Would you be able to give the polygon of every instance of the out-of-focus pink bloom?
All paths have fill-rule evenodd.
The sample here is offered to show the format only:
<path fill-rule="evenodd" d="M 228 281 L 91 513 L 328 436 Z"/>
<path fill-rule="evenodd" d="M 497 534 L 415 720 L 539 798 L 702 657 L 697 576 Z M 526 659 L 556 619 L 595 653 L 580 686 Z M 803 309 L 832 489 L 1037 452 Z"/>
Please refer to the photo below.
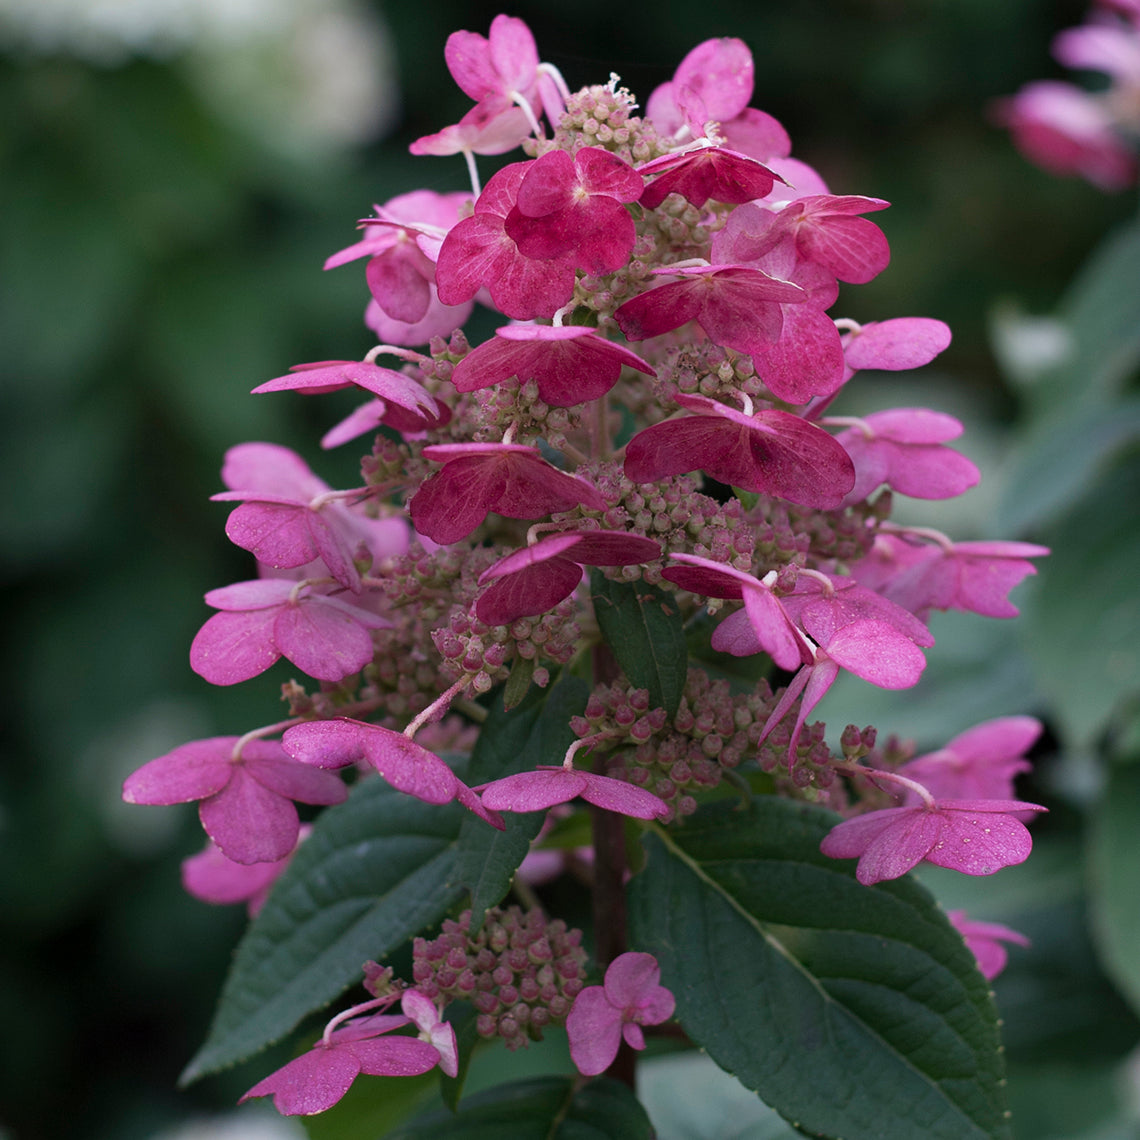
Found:
<path fill-rule="evenodd" d="M 1019 864 L 1029 856 L 1032 846 L 1031 834 L 1013 813 L 1046 811 L 1042 806 L 1013 800 L 944 801 L 875 811 L 841 822 L 821 841 L 821 853 L 834 858 L 858 858 L 856 878 L 865 885 L 900 877 L 922 861 L 974 876 L 990 875 L 1006 866 Z"/>
<path fill-rule="evenodd" d="M 225 856 L 213 841 L 208 841 L 206 847 L 200 852 L 183 860 L 181 867 L 181 879 L 184 889 L 195 898 L 214 905 L 229 905 L 246 902 L 248 915 L 253 918 L 264 904 L 274 883 L 286 869 L 296 851 L 296 847 L 280 860 L 250 864 L 237 863 Z M 312 829 L 310 824 L 302 824 L 299 829 L 297 847 L 304 840 Z"/>
<path fill-rule="evenodd" d="M 947 917 L 957 930 L 962 934 L 967 947 L 973 953 L 980 971 L 987 980 L 992 980 L 1006 967 L 1008 954 L 1002 942 L 1008 942 L 1025 947 L 1030 945 L 1029 938 L 1018 932 L 1000 924 L 969 919 L 965 910 L 949 911 Z"/>
<path fill-rule="evenodd" d="M 580 1072 L 588 1076 L 599 1075 L 611 1065 L 617 1055 L 622 1039 L 634 1049 L 645 1049 L 645 1040 L 640 1026 L 661 1024 L 673 1016 L 675 1001 L 671 992 L 660 984 L 660 968 L 653 955 L 637 952 L 627 952 L 614 959 L 607 969 L 603 985 L 584 988 L 578 995 L 567 1019 L 566 1026 L 572 1059 Z"/>
<path fill-rule="evenodd" d="M 584 505 L 590 509 L 605 510 L 606 504 L 597 490 L 583 480 L 562 472 L 542 459 L 536 448 L 518 444 L 466 443 L 435 445 L 424 448 L 424 457 L 443 463 L 443 469 L 424 482 L 410 502 L 410 513 L 415 529 L 443 546 L 458 541 L 472 532 L 492 510 L 507 517 L 530 519 Z"/>
<path fill-rule="evenodd" d="M 655 376 L 654 369 L 629 349 L 598 335 L 593 329 L 579 326 L 552 327 L 528 325 L 511 325 L 495 330 L 495 336 L 469 352 L 454 368 L 451 379 L 458 391 L 469 392 L 502 383 L 515 376 L 522 385 L 532 379 L 536 382 L 540 399 L 553 407 L 570 407 L 605 395 L 619 379 L 622 367 L 627 366 L 650 376 Z"/>
<path fill-rule="evenodd" d="M 199 813 L 204 829 L 226 858 L 240 864 L 275 863 L 287 858 L 297 845 L 300 823 L 293 801 L 325 805 L 343 802 L 348 794 L 341 780 L 330 773 L 314 771 L 290 758 L 276 741 L 248 740 L 237 759 L 232 753 L 239 738 L 230 735 L 191 742 L 145 764 L 123 782 L 123 799 L 130 804 L 167 805 L 200 800 Z"/>
<path fill-rule="evenodd" d="M 1049 554 L 1049 549 L 1039 545 L 1006 541 L 915 543 L 895 535 L 879 534 L 870 554 L 854 565 L 852 574 L 861 581 L 924 620 L 932 609 L 972 612 L 991 617 L 1015 617 L 1019 612 L 1007 596 L 1025 577 L 1037 573 L 1029 559 Z"/>
<path fill-rule="evenodd" d="M 496 811 L 529 812 L 543 810 L 579 797 L 607 810 L 641 819 L 666 818 L 671 812 L 671 808 L 651 792 L 625 781 L 580 770 L 560 766 L 546 767 L 506 777 L 478 788 L 485 806 Z"/>
<path fill-rule="evenodd" d="M 581 581 L 584 565 L 612 566 L 648 563 L 660 557 L 661 546 L 651 539 L 623 532 L 588 530 L 559 532 L 512 553 L 490 567 L 480 576 L 480 583 L 493 582 L 478 598 L 475 612 L 488 626 L 505 625 L 521 617 L 545 613 L 571 594 Z"/>
<path fill-rule="evenodd" d="M 1041 722 L 1030 716 L 1011 716 L 984 722 L 960 734 L 936 751 L 916 758 L 899 769 L 899 774 L 921 783 L 938 799 L 990 800 L 1013 799 L 1013 779 L 1033 766 L 1023 756 L 1037 741 L 1043 730 Z M 908 804 L 915 802 L 913 793 L 908 793 Z"/>
<path fill-rule="evenodd" d="M 947 499 L 961 494 L 980 481 L 980 473 L 971 460 L 942 444 L 961 435 L 964 427 L 955 417 L 925 409 L 907 408 L 873 413 L 854 421 L 853 426 L 835 436 L 854 462 L 856 476 L 855 484 L 844 501 L 845 506 L 866 499 L 880 484 L 886 484 L 899 493 L 922 499 Z M 841 419 L 837 423 L 853 422 Z"/>
<path fill-rule="evenodd" d="M 1053 174 L 1081 176 L 1106 191 L 1120 190 L 1133 184 L 1137 176 L 1137 159 L 1115 131 L 1115 121 L 1104 102 L 1068 82 L 1045 80 L 1026 85 L 1016 95 L 997 104 L 994 113 L 996 119 L 1010 130 L 1015 144 L 1031 161 Z"/>
<path fill-rule="evenodd" d="M 318 769 L 337 769 L 361 762 L 367 763 L 397 790 L 431 804 L 442 804 L 457 801 L 500 831 L 504 825 L 500 819 L 484 807 L 475 793 L 457 777 L 442 759 L 402 734 L 380 726 L 348 718 L 336 718 L 296 725 L 287 730 L 282 739 L 282 747 L 295 760 Z"/>
<path fill-rule="evenodd" d="M 706 397 L 677 395 L 676 402 L 695 415 L 665 421 L 640 431 L 626 447 L 625 473 L 637 483 L 650 483 L 665 477 L 699 469 L 726 484 L 823 509 L 838 508 L 854 482 L 854 468 L 845 450 L 832 436 L 797 415 L 777 410 L 765 410 L 749 415 Z"/>

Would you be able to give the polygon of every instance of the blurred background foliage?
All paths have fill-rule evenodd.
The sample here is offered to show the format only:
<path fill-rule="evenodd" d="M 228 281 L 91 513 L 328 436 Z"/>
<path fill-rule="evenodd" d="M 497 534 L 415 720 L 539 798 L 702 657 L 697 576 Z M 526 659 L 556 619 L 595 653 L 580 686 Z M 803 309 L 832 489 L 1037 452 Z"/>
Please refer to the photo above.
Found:
<path fill-rule="evenodd" d="M 354 452 L 319 455 L 315 438 L 337 415 L 329 402 L 246 394 L 297 361 L 358 357 L 371 345 L 360 319 L 366 296 L 360 265 L 322 275 L 322 258 L 348 243 L 371 204 L 415 188 L 464 189 L 462 162 L 408 157 L 407 142 L 457 119 L 469 106 L 442 64 L 445 35 L 460 26 L 484 33 L 498 10 L 523 17 L 572 86 L 605 81 L 612 68 L 643 100 L 696 42 L 716 34 L 744 37 L 756 54 L 756 105 L 776 115 L 835 191 L 883 196 L 894 261 L 880 280 L 844 295 L 836 312 L 863 320 L 926 314 L 951 323 L 954 345 L 917 377 L 868 378 L 852 403 L 930 404 L 968 421 L 964 447 L 984 468 L 986 484 L 940 512 L 910 511 L 961 538 L 1022 538 L 1054 544 L 1018 623 L 945 620 L 924 688 L 902 702 L 850 685 L 822 710 L 837 731 L 848 718 L 913 737 L 925 751 L 984 717 L 1029 711 L 1049 724 L 1041 765 L 1022 793 L 1052 806 L 1030 863 L 983 882 L 930 878 L 947 903 L 1022 928 L 1035 940 L 998 981 L 1019 1139 L 1134 1137 L 1140 993 L 1139 784 L 1138 682 L 1136 366 L 1140 345 L 1140 236 L 1126 228 L 1136 201 L 1037 172 L 987 120 L 989 103 L 1033 78 L 1055 76 L 1048 41 L 1085 15 L 1079 0 L 706 0 L 702 5 L 635 0 L 618 14 L 609 0 L 352 4 L 320 1 L 0 0 L 0 342 L 4 347 L 0 408 L 7 712 L 0 808 L 0 1136 L 144 1140 L 227 1110 L 268 1063 L 177 1091 L 177 1073 L 201 1040 L 244 915 L 192 901 L 178 887 L 178 862 L 202 843 L 193 809 L 130 809 L 118 801 L 120 780 L 142 762 L 194 737 L 239 732 L 278 717 L 274 680 L 216 691 L 189 671 L 186 648 L 207 613 L 200 595 L 249 574 L 247 559 L 223 538 L 224 506 L 209 504 L 225 447 L 250 438 L 296 446 L 334 486 L 353 478 Z M 656 1121 L 664 1136 L 692 1135 L 676 1097 Z M 260 1136 L 257 1114 L 238 1118 L 234 1137 Z M 1069 285 L 1099 245 L 1095 267 Z"/>

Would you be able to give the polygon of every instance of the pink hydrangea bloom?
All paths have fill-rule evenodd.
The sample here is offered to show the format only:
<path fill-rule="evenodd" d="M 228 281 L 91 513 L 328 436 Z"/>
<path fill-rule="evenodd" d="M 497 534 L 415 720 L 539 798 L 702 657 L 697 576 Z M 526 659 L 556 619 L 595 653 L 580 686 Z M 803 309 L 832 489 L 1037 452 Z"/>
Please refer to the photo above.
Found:
<path fill-rule="evenodd" d="M 967 947 L 974 955 L 980 971 L 987 980 L 992 980 L 1004 969 L 1008 959 L 1008 952 L 1002 943 L 1007 942 L 1026 947 L 1030 945 L 1029 939 L 1019 932 L 1000 924 L 969 919 L 965 910 L 948 911 L 947 916 L 956 929 L 962 934 Z"/>
<path fill-rule="evenodd" d="M 532 519 L 582 506 L 601 511 L 607 506 L 598 491 L 586 481 L 562 472 L 541 458 L 538 448 L 523 445 L 496 443 L 458 443 L 424 447 L 424 457 L 444 464 L 442 469 L 422 484 L 410 502 L 410 516 L 417 531 L 443 546 L 458 541 L 472 532 L 491 511 L 513 518 Z"/>
<path fill-rule="evenodd" d="M 628 348 L 598 335 L 594 329 L 578 326 L 551 327 L 530 325 L 510 325 L 495 330 L 495 336 L 469 352 L 454 368 L 451 379 L 458 391 L 469 392 L 502 383 L 515 376 L 522 385 L 532 379 L 536 382 L 540 399 L 551 406 L 570 407 L 605 395 L 619 379 L 623 367 L 630 367 L 649 376 L 655 376 L 654 369 Z"/>
<path fill-rule="evenodd" d="M 880 484 L 886 484 L 899 493 L 917 498 L 934 500 L 955 497 L 979 483 L 980 474 L 974 462 L 943 444 L 963 433 L 962 424 L 955 417 L 926 409 L 908 408 L 877 412 L 860 418 L 836 437 L 854 462 L 856 483 L 843 502 L 848 506 L 867 498 Z M 836 423 L 852 422 L 840 419 Z"/>
<path fill-rule="evenodd" d="M 636 238 L 634 222 L 625 204 L 638 200 L 644 186 L 642 176 L 619 157 L 600 147 L 584 147 L 573 154 L 561 149 L 553 149 L 530 164 L 518 186 L 515 208 L 505 218 L 505 231 L 525 258 L 571 262 L 576 268 L 598 276 L 624 267 Z"/>
<path fill-rule="evenodd" d="M 229 735 L 191 742 L 145 764 L 124 781 L 122 797 L 128 803 L 162 805 L 200 801 L 199 813 L 204 829 L 226 858 L 240 864 L 275 863 L 288 857 L 297 844 L 300 824 L 293 801 L 325 805 L 343 802 L 348 794 L 342 781 L 330 773 L 316 771 L 291 759 L 276 741 L 249 740 L 236 758 L 233 749 L 239 738 Z"/>
<path fill-rule="evenodd" d="M 601 1074 L 614 1062 L 623 1038 L 630 1047 L 640 1050 L 646 1048 L 641 1026 L 661 1024 L 673 1016 L 675 1001 L 671 992 L 660 984 L 660 968 L 655 958 L 647 953 L 627 952 L 614 959 L 607 969 L 603 985 L 584 988 L 578 995 L 567 1019 L 566 1026 L 572 1060 L 583 1075 L 594 1076 Z"/>
<path fill-rule="evenodd" d="M 704 146 L 665 155 L 640 165 L 638 174 L 654 178 L 640 195 L 640 203 L 649 210 L 660 206 L 670 193 L 678 193 L 696 207 L 703 207 L 710 198 L 723 203 L 738 204 L 763 198 L 771 192 L 775 182 L 784 180 L 763 163 L 745 154 L 719 146 Z"/>
<path fill-rule="evenodd" d="M 1029 856 L 1032 846 L 1031 834 L 1013 813 L 1046 811 L 1042 806 L 1013 800 L 947 800 L 873 811 L 838 824 L 820 843 L 822 853 L 835 859 L 857 858 L 856 879 L 865 885 L 898 878 L 923 861 L 974 876 L 989 875 L 1006 866 L 1019 864 Z"/>
<path fill-rule="evenodd" d="M 930 318 L 894 318 L 878 322 L 869 322 L 845 333 L 841 338 L 847 367 L 851 372 L 869 369 L 894 371 L 907 370 L 925 365 L 948 347 L 951 341 L 951 330 L 944 322 Z"/>
<path fill-rule="evenodd" d="M 1043 731 L 1042 722 L 1030 716 L 1010 716 L 987 721 L 959 734 L 938 750 L 915 758 L 898 770 L 900 774 L 923 785 L 937 798 L 973 800 L 989 799 L 994 800 L 1014 798 L 1013 782 L 1016 776 L 1030 770 L 1033 765 L 1023 756 L 1036 742 Z M 908 793 L 908 803 L 912 803 L 914 793 Z"/>
<path fill-rule="evenodd" d="M 1133 184 L 1138 176 L 1135 156 L 1117 133 L 1114 119 L 1105 103 L 1074 85 L 1061 81 L 1043 80 L 1026 85 L 1012 98 L 999 102 L 995 107 L 995 118 L 1009 130 L 1018 149 L 1035 164 L 1056 175 L 1077 175 L 1108 191 L 1120 190 Z"/>
<path fill-rule="evenodd" d="M 640 431 L 626 447 L 625 473 L 637 483 L 650 483 L 664 477 L 701 469 L 721 482 L 750 491 L 765 493 L 800 504 L 827 509 L 838 507 L 854 483 L 854 468 L 845 450 L 831 435 L 798 416 L 778 410 L 763 410 L 750 415 L 703 396 L 678 395 L 674 399 L 693 416 L 667 420 Z"/>
<path fill-rule="evenodd" d="M 576 278 L 573 256 L 540 260 L 525 256 L 507 230 L 507 219 L 516 208 L 516 195 L 532 164 L 523 162 L 508 165 L 492 176 L 476 202 L 473 215 L 458 223 L 448 234 L 440 249 L 436 268 L 438 295 L 445 304 L 458 305 L 470 300 L 482 288 L 486 286 L 497 309 L 514 320 L 549 318 L 572 298 Z"/>
<path fill-rule="evenodd" d="M 357 672 L 373 659 L 374 648 L 370 630 L 389 627 L 389 620 L 320 590 L 328 589 L 279 579 L 263 579 L 242 582 L 208 592 L 206 603 L 222 611 L 207 620 L 195 637 L 190 650 L 191 668 L 214 685 L 232 685 L 259 675 L 283 656 L 316 679 L 336 682 Z"/>
<path fill-rule="evenodd" d="M 330 256 L 323 267 L 327 270 L 364 256 L 369 257 L 366 278 L 374 299 L 386 316 L 407 331 L 427 319 L 433 307 L 442 308 L 434 291 L 435 261 L 442 238 L 457 221 L 460 209 L 470 198 L 464 193 L 439 194 L 429 190 L 420 190 L 398 196 L 375 208 L 376 216 L 361 223 L 367 231 L 364 239 Z M 448 331 L 465 324 L 472 307 L 468 304 L 451 310 L 445 321 Z M 388 343 L 421 343 L 421 341 L 385 338 Z M 433 313 L 433 319 L 442 320 L 442 314 Z"/>
<path fill-rule="evenodd" d="M 426 1072 L 441 1062 L 441 1053 L 435 1046 L 417 1038 L 405 1036 L 381 1036 L 408 1023 L 408 1016 L 379 1014 L 355 1019 L 327 1034 L 308 1052 L 290 1062 L 249 1089 L 238 1103 L 254 1098 L 272 1095 L 275 1108 L 283 1115 L 311 1115 L 325 1111 L 341 1100 L 359 1074 L 382 1076 L 415 1076 Z"/>
<path fill-rule="evenodd" d="M 559 532 L 512 553 L 490 567 L 480 576 L 480 583 L 493 582 L 479 597 L 475 612 L 488 626 L 505 625 L 521 617 L 542 614 L 570 595 L 580 582 L 584 565 L 614 566 L 647 563 L 660 557 L 661 549 L 657 542 L 634 534 L 597 530 Z"/>
<path fill-rule="evenodd" d="M 544 766 L 532 771 L 506 777 L 478 788 L 485 806 L 497 811 L 528 812 L 543 810 L 579 797 L 609 811 L 645 820 L 666 818 L 671 813 L 671 808 L 651 792 L 622 780 L 572 768 Z"/>
<path fill-rule="evenodd" d="M 283 736 L 282 745 L 287 754 L 308 767 L 336 769 L 363 762 L 369 765 L 397 790 L 431 804 L 445 804 L 456 800 L 487 822 L 501 830 L 504 825 L 494 813 L 487 810 L 473 791 L 461 781 L 441 758 L 402 734 L 384 727 L 348 718 L 337 718 L 294 725 Z"/>
<path fill-rule="evenodd" d="M 1028 543 L 1001 541 L 915 543 L 897 535 L 880 534 L 876 538 L 872 552 L 853 566 L 854 577 L 923 619 L 931 610 L 957 610 L 1002 618 L 1014 617 L 1020 612 L 1008 599 L 1009 592 L 1026 577 L 1037 573 L 1029 559 L 1049 554 L 1048 548 Z"/>

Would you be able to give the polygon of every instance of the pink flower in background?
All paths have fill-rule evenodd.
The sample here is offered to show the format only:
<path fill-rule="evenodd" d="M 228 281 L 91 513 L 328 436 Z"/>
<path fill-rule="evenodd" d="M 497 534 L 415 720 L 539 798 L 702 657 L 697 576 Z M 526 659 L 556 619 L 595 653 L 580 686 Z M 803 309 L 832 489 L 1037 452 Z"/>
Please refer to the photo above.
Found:
<path fill-rule="evenodd" d="M 980 971 L 987 980 L 992 980 L 1004 969 L 1008 959 L 1008 952 L 1002 943 L 1007 942 L 1026 947 L 1030 945 L 1029 938 L 1018 932 L 1000 924 L 969 919 L 965 910 L 948 911 L 947 917 L 964 938 L 967 947 L 975 957 Z"/>
<path fill-rule="evenodd" d="M 932 609 L 965 611 L 1000 618 L 1015 617 L 1019 612 L 1007 596 L 1017 584 L 1037 571 L 1029 559 L 1049 554 L 1048 548 L 1028 543 L 1001 541 L 952 542 L 946 538 L 935 543 L 916 542 L 895 534 L 878 534 L 871 554 L 855 564 L 852 572 L 857 579 L 923 619 Z"/>
<path fill-rule="evenodd" d="M 1123 190 L 1137 180 L 1137 163 L 1135 155 L 1116 132 L 1116 121 L 1105 103 L 1074 85 L 1062 81 L 1044 80 L 1028 84 L 1014 96 L 995 105 L 994 118 L 1010 130 L 1015 145 L 1030 160 L 1052 174 L 1081 176 L 1105 191 Z"/>
<path fill-rule="evenodd" d="M 208 841 L 207 846 L 200 852 L 183 860 L 181 867 L 181 879 L 184 889 L 195 898 L 214 905 L 230 905 L 245 901 L 250 918 L 256 916 L 266 900 L 273 885 L 289 865 L 295 852 L 296 847 L 280 860 L 250 864 L 241 864 L 227 858 L 212 841 Z M 297 847 L 311 831 L 311 825 L 302 823 L 298 834 Z"/>
<path fill-rule="evenodd" d="M 248 740 L 237 757 L 232 754 L 239 737 L 226 736 L 190 742 L 144 765 L 124 781 L 122 798 L 130 804 L 169 805 L 200 800 L 199 813 L 204 829 L 226 858 L 240 864 L 276 863 L 287 858 L 297 845 L 300 823 L 293 801 L 327 806 L 345 801 L 348 791 L 338 777 L 306 767 L 290 758 L 276 741 Z"/>
<path fill-rule="evenodd" d="M 584 988 L 578 995 L 566 1023 L 571 1056 L 582 1075 L 593 1076 L 603 1073 L 615 1060 L 623 1038 L 630 1047 L 640 1050 L 646 1048 L 641 1026 L 661 1024 L 673 1017 L 675 1002 L 672 992 L 660 985 L 660 969 L 655 958 L 647 953 L 627 952 L 614 959 L 607 968 L 603 985 Z"/>
<path fill-rule="evenodd" d="M 1043 733 L 1043 725 L 1035 717 L 1011 716 L 984 722 L 955 737 L 939 750 L 916 758 L 899 769 L 899 774 L 920 783 L 938 799 L 993 800 L 1014 798 L 1013 780 L 1016 776 L 1032 769 L 1032 764 L 1023 757 Z M 910 792 L 906 803 L 915 802 Z"/>
<path fill-rule="evenodd" d="M 1029 832 L 1013 813 L 1046 811 L 1042 806 L 1013 800 L 931 800 L 915 806 L 880 809 L 838 823 L 819 845 L 823 854 L 836 859 L 858 858 L 856 877 L 864 886 L 900 877 L 922 861 L 974 876 L 990 875 L 1004 867 L 1021 863 L 1029 856 L 1033 843 Z"/>

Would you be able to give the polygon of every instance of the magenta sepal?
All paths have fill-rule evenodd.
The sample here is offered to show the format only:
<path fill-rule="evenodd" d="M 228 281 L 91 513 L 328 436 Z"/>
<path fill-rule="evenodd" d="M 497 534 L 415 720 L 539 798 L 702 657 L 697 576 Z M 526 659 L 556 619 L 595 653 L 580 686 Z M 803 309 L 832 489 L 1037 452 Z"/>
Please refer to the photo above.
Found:
<path fill-rule="evenodd" d="M 341 803 L 348 794 L 342 782 L 332 774 L 312 771 L 290 759 L 277 742 L 254 740 L 246 742 L 238 759 L 234 760 L 233 749 L 239 738 L 232 735 L 191 742 L 145 764 L 124 781 L 122 796 L 127 803 L 165 805 L 201 800 L 199 814 L 206 832 L 226 857 L 241 864 L 273 862 L 286 858 L 297 842 L 299 822 L 292 800 L 323 805 Z"/>
<path fill-rule="evenodd" d="M 425 447 L 424 457 L 444 464 L 443 469 L 424 482 L 410 502 L 410 513 L 415 530 L 442 545 L 458 542 L 479 526 L 490 511 L 513 518 L 531 519 L 583 505 L 593 510 L 606 510 L 606 502 L 593 486 L 574 476 L 561 472 L 542 458 L 537 448 L 515 444 L 489 443 L 459 443 Z"/>
<path fill-rule="evenodd" d="M 1009 800 L 946 800 L 937 803 L 877 810 L 845 821 L 836 826 L 820 843 L 821 853 L 834 858 L 859 858 L 855 877 L 865 885 L 899 877 L 923 861 L 974 876 L 989 875 L 1006 866 L 1019 864 L 1027 858 L 1033 845 L 1029 831 L 1012 813 L 1046 811 L 1041 805 Z"/>
<path fill-rule="evenodd" d="M 346 1032 L 339 1036 L 335 1030 L 328 1045 L 321 1041 L 307 1053 L 295 1059 L 255 1085 L 240 1098 L 239 1104 L 252 1098 L 272 1095 L 275 1108 L 284 1115 L 311 1115 L 325 1111 L 341 1100 L 358 1074 L 381 1076 L 413 1076 L 427 1072 L 439 1062 L 441 1053 L 433 1046 L 418 1039 L 404 1036 L 358 1039 Z"/>
<path fill-rule="evenodd" d="M 980 971 L 987 980 L 992 980 L 1004 969 L 1009 955 L 1001 942 L 1009 942 L 1026 948 L 1031 944 L 1025 935 L 1001 924 L 970 919 L 963 909 L 947 912 L 948 919 L 962 935 L 968 949 L 973 953 Z"/>
<path fill-rule="evenodd" d="M 739 204 L 762 198 L 769 194 L 777 181 L 783 182 L 782 178 L 757 159 L 724 147 L 714 146 L 667 154 L 638 167 L 638 174 L 655 177 L 641 194 L 640 203 L 647 209 L 656 209 L 670 193 L 678 193 L 696 207 L 703 207 L 709 199 L 728 204 Z"/>
<path fill-rule="evenodd" d="M 543 810 L 579 797 L 609 811 L 645 820 L 667 817 L 672 809 L 655 795 L 626 781 L 560 766 L 542 768 L 506 777 L 479 788 L 485 806 L 498 811 L 529 812 Z"/>
<path fill-rule="evenodd" d="M 296 582 L 278 579 L 259 579 L 214 590 L 206 595 L 207 603 L 223 611 L 207 620 L 195 637 L 189 654 L 192 669 L 213 684 L 228 685 L 247 680 L 263 672 L 283 656 L 318 680 L 338 681 L 356 672 L 373 659 L 374 648 L 370 630 L 390 626 L 389 620 L 334 597 L 304 588 L 295 597 Z"/>
<path fill-rule="evenodd" d="M 603 985 L 587 987 L 578 995 L 567 1019 L 566 1026 L 572 1060 L 583 1075 L 596 1076 L 605 1071 L 615 1060 L 622 1038 L 634 1049 L 643 1049 L 646 1043 L 640 1026 L 661 1024 L 673 1016 L 675 1005 L 673 994 L 660 984 L 660 967 L 652 955 L 639 952 L 627 952 L 614 959 L 607 969 Z"/>
<path fill-rule="evenodd" d="M 568 260 L 577 268 L 594 276 L 612 272 L 625 265 L 636 238 L 635 224 L 624 204 L 638 199 L 644 182 L 637 172 L 617 156 L 601 148 L 584 147 L 572 156 L 566 150 L 554 149 L 532 163 L 518 186 L 516 205 L 505 218 L 505 231 L 525 257 L 541 260 Z"/>
<path fill-rule="evenodd" d="M 435 417 L 438 413 L 437 403 L 418 382 L 398 371 L 363 361 L 323 361 L 292 366 L 289 373 L 266 382 L 253 389 L 253 394 L 290 390 L 311 394 L 321 394 L 355 386 L 390 404 L 394 404 L 427 417 Z"/>
<path fill-rule="evenodd" d="M 847 365 L 853 371 L 871 369 L 895 371 L 907 370 L 927 364 L 948 347 L 951 341 L 951 331 L 945 323 L 935 318 L 895 318 L 879 322 L 868 322 L 856 331 L 844 333 L 842 342 Z"/>
<path fill-rule="evenodd" d="M 455 366 L 451 380 L 459 392 L 469 392 L 502 383 L 515 376 L 522 385 L 533 378 L 536 382 L 540 399 L 553 406 L 568 407 L 604 396 L 619 379 L 622 367 L 627 366 L 650 376 L 656 375 L 654 369 L 629 349 L 597 335 L 595 330 L 579 326 L 550 327 L 527 325 L 511 325 L 495 330 L 495 337 L 474 349 Z"/>
<path fill-rule="evenodd" d="M 878 486 L 885 483 L 895 491 L 912 497 L 931 500 L 947 499 L 961 494 L 979 482 L 981 473 L 971 460 L 942 444 L 961 435 L 963 425 L 952 416 L 919 408 L 875 412 L 861 419 L 860 423 L 835 437 L 852 458 L 856 472 L 856 484 L 845 500 L 846 506 L 863 500 Z"/>
<path fill-rule="evenodd" d="M 285 751 L 298 762 L 318 768 L 340 768 L 359 762 L 366 762 L 397 790 L 431 804 L 444 804 L 456 800 L 497 829 L 503 830 L 504 823 L 493 811 L 489 811 L 474 792 L 459 780 L 445 762 L 436 755 L 399 732 L 350 718 L 338 718 L 296 725 L 287 730 L 282 741 Z"/>
<path fill-rule="evenodd" d="M 491 177 L 475 205 L 473 215 L 458 223 L 448 234 L 441 247 L 435 269 L 439 299 L 450 306 L 470 301 L 481 288 L 487 287 L 495 306 L 507 316 L 517 320 L 549 318 L 572 298 L 576 277 L 572 259 L 538 260 L 526 257 L 505 230 L 507 216 L 514 210 L 518 189 L 531 164 L 526 162 L 508 165 Z"/>
<path fill-rule="evenodd" d="M 781 602 L 762 581 L 733 567 L 684 553 L 675 553 L 670 556 L 684 565 L 666 567 L 662 576 L 687 590 L 710 597 L 730 599 L 743 598 L 745 605 L 744 618 L 730 624 L 728 620 L 722 622 L 714 633 L 717 650 L 737 656 L 747 656 L 764 649 L 782 669 L 792 671 L 813 662 L 813 656 Z M 742 623 L 747 625 L 747 635 L 739 627 Z"/>
<path fill-rule="evenodd" d="M 479 596 L 475 613 L 489 625 L 506 625 L 520 617 L 544 613 L 573 592 L 581 580 L 583 565 L 615 566 L 647 563 L 660 557 L 661 546 L 653 540 L 632 534 L 599 530 L 560 532 L 514 552 L 488 568 L 480 577 L 480 584 L 498 579 Z"/>
<path fill-rule="evenodd" d="M 838 507 L 854 483 L 854 468 L 845 450 L 826 432 L 798 416 L 778 410 L 766 410 L 750 415 L 705 397 L 679 395 L 675 401 L 695 415 L 656 424 L 639 432 L 626 447 L 625 473 L 637 483 L 651 483 L 665 477 L 700 469 L 722 482 L 753 492 L 765 493 L 807 506 L 831 509 Z"/>

